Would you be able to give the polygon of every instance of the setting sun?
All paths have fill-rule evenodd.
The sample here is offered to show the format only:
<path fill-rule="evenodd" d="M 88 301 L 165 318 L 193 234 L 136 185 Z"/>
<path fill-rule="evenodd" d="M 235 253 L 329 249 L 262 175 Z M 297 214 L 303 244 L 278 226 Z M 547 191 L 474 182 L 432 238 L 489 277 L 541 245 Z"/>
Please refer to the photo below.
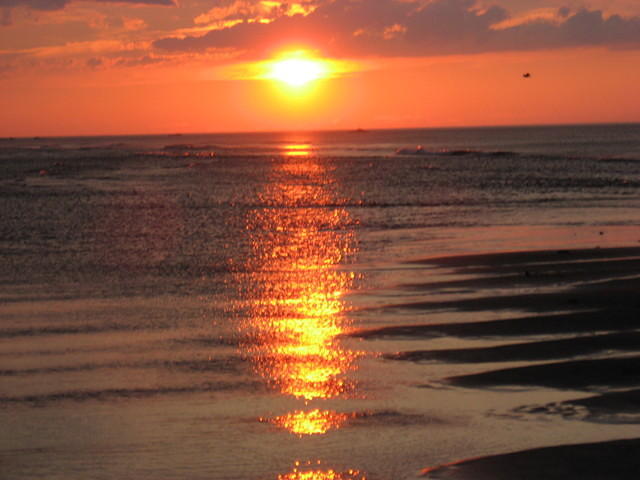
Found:
<path fill-rule="evenodd" d="M 292 86 L 301 86 L 313 81 L 327 76 L 328 69 L 324 62 L 317 60 L 305 58 L 289 58 L 274 62 L 271 66 L 270 70 L 269 77 L 280 81 Z"/>

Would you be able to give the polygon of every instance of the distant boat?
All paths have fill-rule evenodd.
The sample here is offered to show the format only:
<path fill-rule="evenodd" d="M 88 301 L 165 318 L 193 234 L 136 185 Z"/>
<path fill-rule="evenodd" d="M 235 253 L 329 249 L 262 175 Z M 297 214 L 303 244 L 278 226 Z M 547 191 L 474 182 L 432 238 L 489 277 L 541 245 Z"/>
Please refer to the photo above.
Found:
<path fill-rule="evenodd" d="M 368 130 L 362 129 L 363 128 L 358 128 L 352 131 L 355 133 L 368 133 Z"/>
<path fill-rule="evenodd" d="M 530 78 L 531 76 L 532 75 L 528 72 L 527 72 L 523 74 L 523 78 Z"/>

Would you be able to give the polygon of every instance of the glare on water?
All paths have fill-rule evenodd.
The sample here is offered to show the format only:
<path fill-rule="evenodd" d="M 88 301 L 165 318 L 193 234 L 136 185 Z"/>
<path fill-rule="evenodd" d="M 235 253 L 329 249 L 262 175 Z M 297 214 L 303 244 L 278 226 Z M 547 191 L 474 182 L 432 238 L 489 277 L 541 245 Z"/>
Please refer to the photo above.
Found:
<path fill-rule="evenodd" d="M 357 368 L 356 359 L 361 354 L 342 345 L 339 338 L 349 326 L 348 306 L 343 297 L 354 286 L 355 274 L 342 267 L 348 257 L 356 252 L 356 243 L 353 231 L 348 227 L 353 223 L 346 209 L 339 207 L 335 193 L 329 188 L 333 183 L 330 170 L 313 155 L 311 144 L 287 145 L 282 149 L 285 161 L 273 164 L 272 177 L 260 193 L 261 204 L 278 206 L 252 209 L 246 216 L 246 228 L 251 240 L 251 253 L 247 265 L 249 274 L 242 277 L 246 318 L 240 327 L 249 340 L 242 345 L 243 354 L 251 360 L 255 370 L 273 390 L 286 397 L 297 399 L 298 407 L 288 413 L 261 420 L 298 436 L 322 435 L 342 427 L 353 414 L 318 407 L 317 402 L 329 399 L 348 399 L 356 387 L 347 374 Z M 364 478 L 354 471 L 343 473 L 318 468 L 297 468 L 289 474 L 279 476 L 283 480 L 314 479 L 347 479 Z"/>

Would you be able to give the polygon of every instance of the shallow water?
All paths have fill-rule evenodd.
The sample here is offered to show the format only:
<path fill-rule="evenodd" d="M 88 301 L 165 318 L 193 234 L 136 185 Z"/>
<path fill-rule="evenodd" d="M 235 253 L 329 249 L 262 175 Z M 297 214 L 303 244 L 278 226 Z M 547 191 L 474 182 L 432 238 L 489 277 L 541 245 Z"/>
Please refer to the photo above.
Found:
<path fill-rule="evenodd" d="M 563 332 L 521 325 L 546 325 L 538 317 L 585 310 L 585 300 L 599 298 L 579 285 L 635 278 L 634 251 L 605 255 L 597 268 L 577 267 L 588 259 L 498 259 L 480 271 L 464 259 L 459 264 L 419 259 L 487 252 L 636 246 L 640 240 L 640 126 L 611 126 L 260 134 L 0 140 L 0 262 L 0 420 L 0 468 L 5 479 L 59 478 L 318 479 L 412 479 L 425 467 L 465 458 L 561 444 L 629 438 L 637 434 L 636 418 L 588 419 L 573 405 L 572 415 L 557 415 L 550 405 L 634 385 L 487 384 L 468 375 L 550 362 L 552 358 L 530 359 L 501 355 L 484 364 L 477 361 L 402 360 L 402 353 L 456 349 L 468 356 L 471 349 L 573 338 L 584 334 L 572 322 Z M 496 330 L 466 334 L 456 324 L 527 319 Z M 634 355 L 640 347 L 604 341 L 610 355 Z M 567 354 L 565 361 L 599 359 L 607 350 Z M 608 329 L 636 330 L 624 317 Z M 591 303 L 608 318 L 618 318 L 603 305 Z M 587 332 L 609 333 L 593 322 Z"/>

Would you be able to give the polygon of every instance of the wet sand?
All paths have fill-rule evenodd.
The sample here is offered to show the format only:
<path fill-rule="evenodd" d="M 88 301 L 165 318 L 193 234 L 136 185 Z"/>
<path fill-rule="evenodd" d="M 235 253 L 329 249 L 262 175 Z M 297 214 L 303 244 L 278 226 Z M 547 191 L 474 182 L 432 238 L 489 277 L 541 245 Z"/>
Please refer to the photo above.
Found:
<path fill-rule="evenodd" d="M 426 478 L 433 479 L 472 480 L 565 480 L 569 479 L 592 480 L 602 480 L 606 479 L 629 480 L 637 479 L 640 471 L 640 458 L 637 454 L 640 444 L 640 439 L 614 441 L 543 448 L 470 460 L 438 467 L 427 468 L 423 473 Z"/>
<path fill-rule="evenodd" d="M 640 423 L 640 247 L 621 248 L 514 252 L 432 258 L 415 262 L 431 269 L 441 281 L 407 284 L 400 288 L 417 293 L 424 292 L 427 300 L 380 306 L 379 311 L 405 312 L 404 318 L 411 318 L 414 311 L 419 319 L 431 312 L 439 319 L 447 311 L 449 321 L 405 323 L 358 331 L 352 335 L 365 339 L 406 340 L 405 344 L 428 345 L 429 340 L 459 339 L 466 347 L 406 350 L 384 354 L 386 360 L 408 362 L 427 367 L 440 364 L 470 364 L 472 373 L 442 377 L 423 386 L 431 388 L 437 383 L 443 388 L 498 392 L 502 389 L 572 391 L 578 393 L 574 399 L 520 405 L 505 414 L 541 420 L 554 416 L 581 422 L 598 422 L 606 430 L 607 425 Z M 516 452 L 507 451 L 471 460 L 455 459 L 443 466 L 428 466 L 423 472 L 428 478 L 465 480 L 538 479 L 636 479 L 640 470 L 640 461 L 637 455 L 640 439 L 614 439 L 590 444 L 576 438 L 576 444 L 553 445 Z M 455 321 L 458 316 L 467 319 L 475 315 L 483 319 L 476 321 Z"/>

